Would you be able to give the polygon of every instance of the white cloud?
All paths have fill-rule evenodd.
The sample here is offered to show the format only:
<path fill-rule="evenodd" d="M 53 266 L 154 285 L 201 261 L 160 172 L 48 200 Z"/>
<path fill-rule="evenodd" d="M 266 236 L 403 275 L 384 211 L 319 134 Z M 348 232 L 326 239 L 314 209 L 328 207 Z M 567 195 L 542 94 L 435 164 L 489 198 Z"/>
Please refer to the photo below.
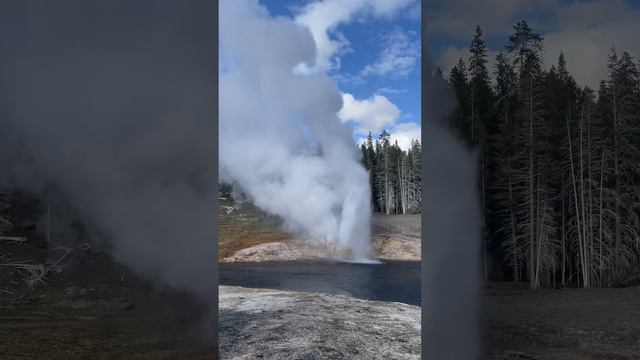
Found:
<path fill-rule="evenodd" d="M 421 125 L 413 122 L 397 124 L 390 132 L 390 140 L 393 145 L 396 141 L 400 148 L 404 150 L 408 150 L 411 146 L 411 141 L 416 140 L 421 141 Z"/>
<path fill-rule="evenodd" d="M 413 122 L 405 123 L 398 124 L 389 130 L 388 131 L 390 134 L 390 144 L 395 144 L 397 140 L 398 145 L 401 149 L 406 151 L 410 149 L 412 140 L 417 140 L 421 143 L 421 125 Z M 356 142 L 358 146 L 360 146 L 367 141 L 367 137 L 363 136 L 358 138 Z"/>
<path fill-rule="evenodd" d="M 473 0 L 431 0 L 426 6 L 433 11 L 428 11 L 428 31 L 433 34 L 438 33 L 462 38 L 466 38 L 474 32 L 476 24 L 480 26 L 487 35 L 502 35 L 510 31 L 516 19 L 522 18 L 533 11 L 542 9 L 553 8 L 558 0 L 485 0 L 481 1 Z"/>
<path fill-rule="evenodd" d="M 448 46 L 441 54 L 439 59 L 437 63 L 440 67 L 444 75 L 447 76 L 450 70 L 457 64 L 459 59 L 462 58 L 467 64 L 467 59 L 469 52 L 469 48 L 467 47 Z"/>
<path fill-rule="evenodd" d="M 399 10 L 413 4 L 416 0 L 324 0 L 311 3 L 304 7 L 301 12 L 296 18 L 296 22 L 309 28 L 315 41 L 317 49 L 315 64 L 303 63 L 296 67 L 297 72 L 308 73 L 319 71 L 328 71 L 338 68 L 339 62 L 336 62 L 335 56 L 348 49 L 349 42 L 335 29 L 338 25 L 350 22 L 354 16 L 361 13 L 379 17 L 391 17 Z"/>
<path fill-rule="evenodd" d="M 565 6 L 557 10 L 555 21 L 557 25 L 555 30 L 544 35 L 544 41 L 545 47 L 544 60 L 547 67 L 557 63 L 560 52 L 564 53 L 568 69 L 574 76 L 579 84 L 597 89 L 599 82 L 608 76 L 606 65 L 610 50 L 614 46 L 619 53 L 626 51 L 633 56 L 640 56 L 640 44 L 637 40 L 637 34 L 640 34 L 640 12 L 631 7 L 628 3 L 620 0 L 600 0 L 588 2 L 581 2 Z"/>
<path fill-rule="evenodd" d="M 409 10 L 407 15 L 409 19 L 420 21 L 421 19 L 421 1 L 417 1 Z"/>
<path fill-rule="evenodd" d="M 361 76 L 347 73 L 333 73 L 331 76 L 332 79 L 342 85 L 361 85 L 365 83 L 365 79 Z"/>
<path fill-rule="evenodd" d="M 393 126 L 399 117 L 401 112 L 397 106 L 384 96 L 379 94 L 374 94 L 371 98 L 360 100 L 356 99 L 349 93 L 342 93 L 343 107 L 338 113 L 338 117 L 344 122 L 353 121 L 356 125 L 356 132 L 365 134 L 370 131 L 376 133 L 386 127 Z"/>
<path fill-rule="evenodd" d="M 526 19 L 534 31 L 540 33 L 544 38 L 543 60 L 546 67 L 556 64 L 560 53 L 564 53 L 569 70 L 580 85 L 597 88 L 600 81 L 607 77 L 607 59 L 611 48 L 615 47 L 619 53 L 626 51 L 636 58 L 640 56 L 640 44 L 637 40 L 637 36 L 640 32 L 640 13 L 629 1 L 619 0 L 601 0 L 579 1 L 563 4 L 556 0 L 533 1 L 489 0 L 479 2 L 472 0 L 431 0 L 430 5 L 429 32 L 445 34 L 461 39 L 471 40 L 476 24 L 480 25 L 486 35 L 496 35 L 505 36 L 511 33 L 513 24 L 520 19 Z M 467 48 L 453 46 L 443 49 L 437 61 L 445 73 L 455 64 L 460 56 L 467 60 Z M 529 15 L 534 12 L 547 14 L 544 20 L 534 20 Z M 495 62 L 495 52 L 489 55 L 490 63 Z"/>
<path fill-rule="evenodd" d="M 343 1 L 327 0 L 325 1 L 312 3 L 305 7 L 302 12 L 296 19 L 297 22 L 308 27 L 311 32 L 315 42 L 317 50 L 315 67 L 308 64 L 300 64 L 299 70 L 308 72 L 316 69 L 329 70 L 335 68 L 335 64 L 332 60 L 333 56 L 345 48 L 349 44 L 343 36 L 332 39 L 329 32 L 333 32 L 338 24 L 349 22 L 353 14 L 364 5 L 364 0 L 353 0 Z"/>
<path fill-rule="evenodd" d="M 376 93 L 392 95 L 397 94 L 404 93 L 408 91 L 407 89 L 400 89 L 390 88 L 382 87 L 384 88 L 379 88 Z"/>
<path fill-rule="evenodd" d="M 415 32 L 406 32 L 398 27 L 394 29 L 382 39 L 383 48 L 376 62 L 368 65 L 359 74 L 363 76 L 384 76 L 388 75 L 400 78 L 405 77 L 416 68 L 420 54 L 420 40 Z"/>
<path fill-rule="evenodd" d="M 415 0 L 371 0 L 373 11 L 376 15 L 383 17 L 390 17 L 394 15 L 397 11 L 407 7 L 413 4 L 417 1 Z"/>
<path fill-rule="evenodd" d="M 555 11 L 556 25 L 556 30 L 573 30 L 581 28 L 589 28 L 594 29 L 604 27 L 608 27 L 614 24 L 626 24 L 638 22 L 638 11 L 623 0 L 593 0 L 586 2 L 577 2 L 560 7 Z"/>

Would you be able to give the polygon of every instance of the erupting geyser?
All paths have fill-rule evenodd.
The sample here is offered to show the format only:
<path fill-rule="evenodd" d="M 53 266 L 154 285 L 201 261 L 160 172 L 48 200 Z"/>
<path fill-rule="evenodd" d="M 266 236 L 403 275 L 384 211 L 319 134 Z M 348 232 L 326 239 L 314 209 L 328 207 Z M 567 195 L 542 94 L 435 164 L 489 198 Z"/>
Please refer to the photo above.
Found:
<path fill-rule="evenodd" d="M 341 122 L 336 115 L 342 105 L 341 96 L 334 81 L 325 73 L 302 74 L 294 69 L 301 64 L 313 65 L 316 57 L 316 45 L 308 28 L 289 19 L 271 17 L 268 12 L 255 1 L 224 0 L 220 2 L 220 89 L 219 148 L 221 181 L 231 183 L 251 198 L 256 206 L 283 219 L 288 230 L 309 238 L 328 240 L 351 250 L 352 260 L 371 260 L 370 232 L 371 214 L 369 175 L 360 162 L 352 136 L 352 130 Z"/>

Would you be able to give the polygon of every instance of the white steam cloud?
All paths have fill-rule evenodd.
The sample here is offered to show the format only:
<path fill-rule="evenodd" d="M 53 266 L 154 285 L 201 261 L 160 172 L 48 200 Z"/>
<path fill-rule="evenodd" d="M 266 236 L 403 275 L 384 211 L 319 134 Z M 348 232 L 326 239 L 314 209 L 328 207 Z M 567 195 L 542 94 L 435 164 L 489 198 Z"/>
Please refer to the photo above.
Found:
<path fill-rule="evenodd" d="M 423 169 L 423 235 L 422 262 L 423 272 L 422 283 L 423 329 L 422 357 L 426 359 L 477 359 L 480 347 L 479 337 L 480 251 L 482 242 L 479 197 L 477 193 L 477 154 L 470 153 L 464 144 L 448 130 L 446 123 L 455 105 L 453 93 L 444 80 L 434 75 L 429 57 L 425 56 L 427 65 L 423 82 L 423 102 L 425 110 L 424 135 L 422 151 Z"/>
<path fill-rule="evenodd" d="M 312 33 L 307 26 L 286 18 L 274 18 L 255 0 L 225 0 L 220 2 L 220 91 L 219 146 L 220 172 L 222 180 L 238 186 L 259 208 L 283 218 L 289 230 L 314 239 L 328 240 L 351 249 L 354 259 L 369 259 L 371 255 L 370 242 L 371 207 L 368 173 L 361 164 L 352 137 L 352 130 L 341 122 L 336 115 L 342 106 L 341 95 L 335 83 L 323 72 L 303 75 L 293 70 L 301 63 L 313 64 L 318 51 Z"/>
<path fill-rule="evenodd" d="M 317 50 L 312 62 L 306 61 L 296 65 L 296 71 L 306 74 L 339 68 L 340 64 L 339 59 L 334 56 L 349 50 L 349 42 L 335 28 L 340 24 L 349 23 L 357 15 L 370 16 L 386 18 L 393 16 L 399 11 L 415 3 L 417 0 L 325 0 L 311 3 L 304 7 L 300 14 L 296 18 L 296 22 L 304 25 L 309 28 L 316 44 Z M 333 39 L 330 35 L 334 35 Z"/>
<path fill-rule="evenodd" d="M 193 294 L 208 306 L 214 306 L 217 296 L 215 222 L 216 217 L 215 112 L 211 104 L 215 94 L 213 64 L 215 57 L 210 45 L 215 7 L 207 2 L 141 1 L 132 2 L 101 2 L 63 1 L 49 7 L 35 2 L 5 2 L 0 5 L 0 31 L 8 36 L 0 38 L 0 52 L 7 55 L 0 60 L 0 170 L 0 185 L 40 194 L 46 189 L 56 188 L 53 209 L 60 209 L 62 202 L 75 211 L 71 220 L 80 220 L 91 234 L 100 234 L 112 256 L 140 276 L 161 286 Z M 52 244 L 89 240 L 52 236 Z"/>

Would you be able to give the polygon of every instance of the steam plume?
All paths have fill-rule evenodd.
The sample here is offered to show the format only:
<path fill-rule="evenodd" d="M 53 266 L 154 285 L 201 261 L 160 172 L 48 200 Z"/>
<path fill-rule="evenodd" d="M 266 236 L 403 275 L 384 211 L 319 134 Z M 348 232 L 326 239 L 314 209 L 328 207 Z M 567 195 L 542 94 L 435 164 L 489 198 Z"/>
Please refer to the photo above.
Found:
<path fill-rule="evenodd" d="M 476 359 L 478 354 L 478 308 L 480 256 L 480 210 L 476 186 L 476 159 L 455 136 L 446 129 L 446 119 L 453 108 L 453 95 L 442 79 L 432 75 L 433 70 L 429 68 L 429 57 L 424 53 L 427 64 L 423 79 L 423 103 L 426 109 L 423 138 L 423 199 L 423 247 L 422 260 L 423 272 L 422 285 L 423 349 L 422 356 L 426 359 Z"/>
<path fill-rule="evenodd" d="M 361 164 L 352 137 L 352 130 L 342 123 L 336 115 L 342 106 L 341 95 L 335 84 L 326 74 L 319 72 L 304 75 L 293 69 L 300 64 L 313 64 L 316 59 L 316 44 L 308 27 L 287 18 L 274 18 L 256 1 L 222 0 L 220 4 L 220 162 L 222 179 L 239 187 L 261 208 L 284 219 L 289 230 L 314 239 L 328 240 L 351 249 L 354 259 L 367 259 L 371 257 L 370 240 L 370 191 L 368 174 Z"/>
<path fill-rule="evenodd" d="M 157 283 L 201 296 L 214 306 L 216 295 L 216 258 L 215 225 L 216 217 L 215 112 L 212 106 L 215 96 L 215 3 L 208 1 L 123 1 L 91 2 L 79 1 L 24 1 L 2 2 L 0 8 L 0 51 L 2 55 L 0 73 L 0 183 L 39 192 L 48 183 L 54 183 L 86 225 L 103 234 L 114 257 L 140 275 Z"/>

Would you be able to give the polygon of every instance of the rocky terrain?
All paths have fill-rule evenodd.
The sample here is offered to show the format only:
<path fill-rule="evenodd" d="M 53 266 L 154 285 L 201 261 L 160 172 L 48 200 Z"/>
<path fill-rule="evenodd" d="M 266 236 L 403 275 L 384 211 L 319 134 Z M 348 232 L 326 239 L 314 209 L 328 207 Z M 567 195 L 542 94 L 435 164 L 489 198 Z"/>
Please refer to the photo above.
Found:
<path fill-rule="evenodd" d="M 219 347 L 221 359 L 237 360 L 244 359 L 396 359 L 420 359 L 420 307 L 397 303 L 360 300 L 345 296 L 275 290 L 221 286 L 219 294 Z"/>

